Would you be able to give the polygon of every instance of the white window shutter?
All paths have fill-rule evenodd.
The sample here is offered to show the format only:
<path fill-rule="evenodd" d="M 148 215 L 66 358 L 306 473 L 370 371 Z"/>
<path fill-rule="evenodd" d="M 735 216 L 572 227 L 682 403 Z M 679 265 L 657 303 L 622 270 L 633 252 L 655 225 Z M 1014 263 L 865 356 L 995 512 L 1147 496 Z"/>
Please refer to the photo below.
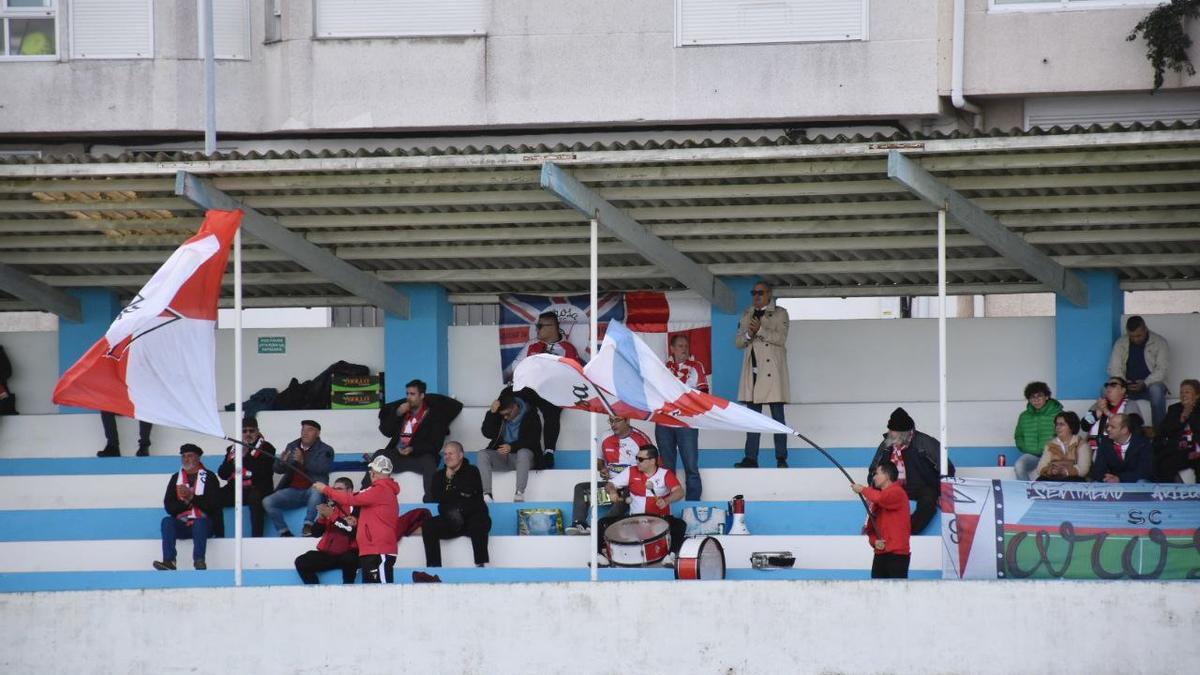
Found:
<path fill-rule="evenodd" d="M 676 0 L 676 42 L 678 46 L 702 45 L 867 40 L 867 0 Z"/>
<path fill-rule="evenodd" d="M 71 57 L 78 59 L 153 59 L 153 17 L 152 0 L 73 0 L 70 5 Z"/>
<path fill-rule="evenodd" d="M 213 0 L 214 52 L 217 59 L 249 60 L 250 56 L 250 16 L 249 0 Z M 199 47 L 198 54 L 202 59 L 204 55 L 204 26 L 203 3 L 196 0 Z"/>
<path fill-rule="evenodd" d="M 315 30 L 317 38 L 452 36 L 486 35 L 489 9 L 487 0 L 316 0 Z"/>

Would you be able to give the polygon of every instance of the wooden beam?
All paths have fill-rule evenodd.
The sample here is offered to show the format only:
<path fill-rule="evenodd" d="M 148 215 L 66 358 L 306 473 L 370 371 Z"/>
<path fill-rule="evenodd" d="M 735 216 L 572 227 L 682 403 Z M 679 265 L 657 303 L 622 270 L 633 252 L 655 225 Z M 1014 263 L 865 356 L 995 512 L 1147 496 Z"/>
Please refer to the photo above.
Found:
<path fill-rule="evenodd" d="M 1088 302 L 1088 291 L 1085 283 L 1076 275 L 1003 226 L 997 219 L 956 191 L 946 186 L 916 163 L 898 151 L 894 150 L 888 154 L 888 177 L 907 188 L 934 208 L 944 209 L 951 219 L 1000 254 L 1016 263 L 1020 268 L 1077 306 L 1086 307 Z"/>
<path fill-rule="evenodd" d="M 596 218 L 602 226 L 630 245 L 643 256 L 715 306 L 727 312 L 736 311 L 736 301 L 732 289 L 707 270 L 646 229 L 643 225 L 616 207 L 552 162 L 543 164 L 541 179 L 542 188 L 589 218 Z"/>
<path fill-rule="evenodd" d="M 403 319 L 409 318 L 410 306 L 408 296 L 380 281 L 377 277 L 361 270 L 284 227 L 276 220 L 245 206 L 230 196 L 212 186 L 210 181 L 180 170 L 177 175 L 175 192 L 203 209 L 233 210 L 241 208 L 246 212 L 241 226 L 244 232 L 254 237 L 270 248 L 284 254 L 305 268 L 354 295 Z"/>

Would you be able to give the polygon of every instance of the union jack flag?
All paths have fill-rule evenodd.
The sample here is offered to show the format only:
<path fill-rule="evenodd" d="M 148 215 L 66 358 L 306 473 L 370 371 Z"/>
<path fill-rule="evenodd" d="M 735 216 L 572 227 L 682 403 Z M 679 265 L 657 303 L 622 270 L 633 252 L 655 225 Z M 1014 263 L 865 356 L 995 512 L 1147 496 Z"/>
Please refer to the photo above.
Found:
<path fill-rule="evenodd" d="M 540 314 L 552 310 L 558 317 L 562 339 L 572 344 L 585 361 L 591 357 L 589 350 L 590 295 L 558 296 L 503 294 L 499 297 L 500 307 L 500 327 L 499 334 L 501 363 L 505 382 L 511 382 L 514 366 L 523 357 L 528 345 L 537 340 L 535 325 Z M 603 293 L 598 296 L 599 339 L 603 339 L 608 322 L 612 320 L 623 320 L 625 315 L 624 293 Z"/>

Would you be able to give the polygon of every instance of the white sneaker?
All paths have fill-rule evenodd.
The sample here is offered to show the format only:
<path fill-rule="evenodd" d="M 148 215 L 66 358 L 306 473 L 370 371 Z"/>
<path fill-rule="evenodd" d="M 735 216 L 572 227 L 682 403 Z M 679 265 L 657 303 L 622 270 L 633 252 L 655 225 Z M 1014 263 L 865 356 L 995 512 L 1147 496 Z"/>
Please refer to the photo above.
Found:
<path fill-rule="evenodd" d="M 525 500 L 524 491 L 516 491 L 512 500 L 517 503 L 524 502 Z"/>
<path fill-rule="evenodd" d="M 575 523 L 568 527 L 564 531 L 566 535 L 577 536 L 590 534 L 590 529 L 588 525 L 583 523 Z"/>
<path fill-rule="evenodd" d="M 671 568 L 675 567 L 676 557 L 674 553 L 668 553 L 668 555 L 660 562 L 663 567 Z"/>
<path fill-rule="evenodd" d="M 486 504 L 492 504 L 494 500 L 493 499 L 492 495 L 489 493 L 484 493 L 484 494 L 483 498 Z"/>

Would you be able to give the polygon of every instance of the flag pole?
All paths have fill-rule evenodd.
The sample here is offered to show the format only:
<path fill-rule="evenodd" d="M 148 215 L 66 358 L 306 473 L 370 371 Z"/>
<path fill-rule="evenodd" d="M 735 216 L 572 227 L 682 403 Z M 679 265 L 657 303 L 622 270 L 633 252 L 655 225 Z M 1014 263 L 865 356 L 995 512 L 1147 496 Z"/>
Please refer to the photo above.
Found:
<path fill-rule="evenodd" d="M 234 236 L 234 371 L 234 398 L 235 402 L 234 423 L 240 434 L 243 412 L 243 369 L 242 280 L 242 265 L 241 232 L 240 226 Z M 234 525 L 235 531 L 235 586 L 243 586 L 243 543 L 244 539 L 243 514 L 244 493 L 243 480 L 243 450 L 235 445 L 235 465 L 234 469 L 235 485 Z"/>
<path fill-rule="evenodd" d="M 590 578 L 593 582 L 598 580 L 598 472 L 597 468 L 598 448 L 598 427 L 596 414 L 590 414 L 589 419 L 590 440 L 589 447 L 590 500 Z M 595 359 L 598 352 L 598 217 L 593 217 L 590 222 L 590 285 L 589 359 Z"/>

